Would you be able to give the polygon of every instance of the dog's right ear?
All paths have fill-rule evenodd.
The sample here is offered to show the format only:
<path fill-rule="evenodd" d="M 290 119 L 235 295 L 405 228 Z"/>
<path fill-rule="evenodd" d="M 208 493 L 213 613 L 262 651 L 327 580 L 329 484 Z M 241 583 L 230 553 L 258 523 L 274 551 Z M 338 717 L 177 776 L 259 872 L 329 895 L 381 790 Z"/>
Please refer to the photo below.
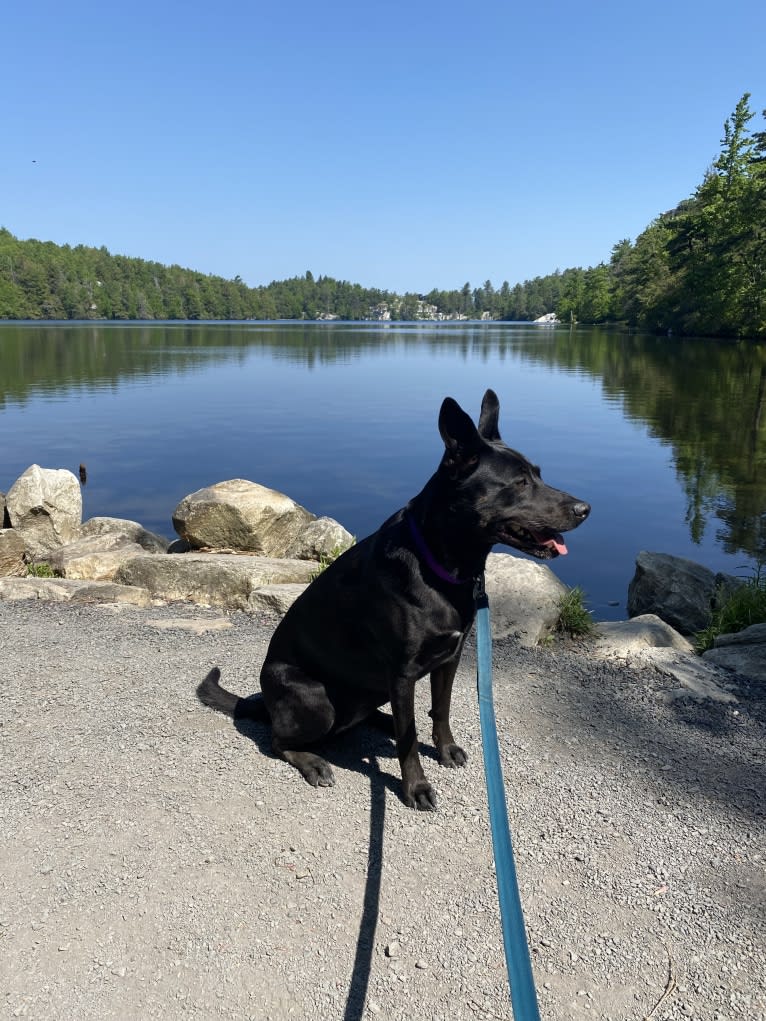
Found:
<path fill-rule="evenodd" d="M 476 427 L 470 417 L 457 403 L 453 398 L 447 397 L 442 404 L 439 416 L 439 430 L 445 445 L 445 454 L 441 465 L 448 470 L 451 478 L 456 478 L 475 465 L 478 459 L 478 453 L 482 442 Z"/>
<path fill-rule="evenodd" d="M 478 427 L 479 434 L 485 439 L 489 441 L 500 441 L 500 437 L 498 421 L 499 417 L 499 401 L 495 392 L 491 389 L 487 389 L 483 397 Z"/>

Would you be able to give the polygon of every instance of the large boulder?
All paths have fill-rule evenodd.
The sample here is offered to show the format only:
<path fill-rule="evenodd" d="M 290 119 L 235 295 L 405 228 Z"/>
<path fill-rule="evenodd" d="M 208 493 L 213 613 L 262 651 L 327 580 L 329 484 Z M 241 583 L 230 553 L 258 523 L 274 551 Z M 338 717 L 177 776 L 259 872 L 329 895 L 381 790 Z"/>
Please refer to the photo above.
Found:
<path fill-rule="evenodd" d="M 80 484 L 75 475 L 65 469 L 45 469 L 35 464 L 29 467 L 16 481 L 6 495 L 7 511 L 11 526 L 22 533 L 28 549 L 33 556 L 40 556 L 78 537 L 82 515 L 82 500 Z"/>
<path fill-rule="evenodd" d="M 560 613 L 559 604 L 568 589 L 546 565 L 512 555 L 491 553 L 488 558 L 485 571 L 485 584 L 491 606 L 492 633 L 495 638 L 516 637 L 522 645 L 531 647 L 537 644 L 555 627 Z"/>
<path fill-rule="evenodd" d="M 25 576 L 28 572 L 25 556 L 26 552 L 26 546 L 22 533 L 15 529 L 6 529 L 0 528 L 0 577 L 19 576 Z"/>
<path fill-rule="evenodd" d="M 284 494 L 244 479 L 234 479 L 209 486 L 187 496 L 178 505 L 173 514 L 173 525 L 179 536 L 195 548 L 228 549 L 271 557 L 284 557 L 308 525 L 315 520 L 315 516 Z"/>
<path fill-rule="evenodd" d="M 627 610 L 630 618 L 646 614 L 655 614 L 683 635 L 691 635 L 704 629 L 710 624 L 713 611 L 741 580 L 729 575 L 717 574 L 691 560 L 666 554 L 641 551 L 636 560 L 636 570 L 628 590 Z"/>

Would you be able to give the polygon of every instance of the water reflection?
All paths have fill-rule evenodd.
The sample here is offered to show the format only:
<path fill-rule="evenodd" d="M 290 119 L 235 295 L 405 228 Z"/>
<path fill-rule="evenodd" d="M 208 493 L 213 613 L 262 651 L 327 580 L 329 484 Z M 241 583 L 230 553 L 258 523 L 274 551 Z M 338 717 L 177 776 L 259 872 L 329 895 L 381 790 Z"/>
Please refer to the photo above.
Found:
<path fill-rule="evenodd" d="M 193 376 L 221 366 L 243 371 L 255 354 L 317 374 L 317 392 L 325 384 L 320 369 L 343 367 L 371 357 L 395 379 L 396 357 L 418 354 L 418 371 L 428 371 L 428 358 L 449 359 L 458 379 L 463 365 L 487 364 L 495 375 L 504 363 L 511 379 L 523 365 L 591 380 L 600 388 L 603 400 L 619 407 L 625 419 L 640 426 L 669 451 L 672 467 L 685 496 L 685 521 L 691 541 L 698 544 L 713 521 L 716 541 L 726 553 L 766 560 L 766 446 L 765 442 L 766 346 L 749 343 L 702 341 L 620 335 L 604 331 L 545 329 L 504 324 L 213 323 L 131 324 L 0 324 L 0 429 L 4 412 L 33 405 L 37 399 L 78 400 L 103 391 L 121 392 L 126 386 L 172 377 Z M 576 394 L 571 406 L 556 413 L 569 416 L 572 445 L 593 444 L 593 436 L 581 435 Z M 394 398 L 370 393 L 371 415 L 402 414 Z M 632 477 L 637 496 L 654 483 L 637 469 Z M 120 423 L 123 429 L 140 428 L 127 413 Z M 292 422 L 292 442 L 300 442 L 301 424 Z M 198 402 L 193 414 L 206 414 Z M 415 364 L 408 356 L 401 365 Z"/>

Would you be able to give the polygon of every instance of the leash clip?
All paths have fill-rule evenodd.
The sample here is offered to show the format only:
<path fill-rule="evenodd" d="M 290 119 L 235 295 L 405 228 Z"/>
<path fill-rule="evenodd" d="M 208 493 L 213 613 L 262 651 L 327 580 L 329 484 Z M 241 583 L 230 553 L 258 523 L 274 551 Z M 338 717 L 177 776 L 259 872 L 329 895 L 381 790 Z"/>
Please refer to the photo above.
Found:
<path fill-rule="evenodd" d="M 488 607 L 488 599 L 485 587 L 485 576 L 483 571 L 476 576 L 474 583 L 474 599 L 477 610 Z"/>

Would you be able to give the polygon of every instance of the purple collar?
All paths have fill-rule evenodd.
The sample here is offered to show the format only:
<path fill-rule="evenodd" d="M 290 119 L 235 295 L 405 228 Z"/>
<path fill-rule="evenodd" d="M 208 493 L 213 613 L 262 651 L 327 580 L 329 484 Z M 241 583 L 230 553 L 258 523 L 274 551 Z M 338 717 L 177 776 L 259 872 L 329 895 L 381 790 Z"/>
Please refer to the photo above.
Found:
<path fill-rule="evenodd" d="M 473 581 L 473 578 L 456 578 L 437 562 L 427 545 L 413 517 L 409 512 L 405 512 L 405 517 L 409 526 L 414 542 L 419 553 L 431 571 L 442 580 L 452 585 L 463 585 Z"/>

